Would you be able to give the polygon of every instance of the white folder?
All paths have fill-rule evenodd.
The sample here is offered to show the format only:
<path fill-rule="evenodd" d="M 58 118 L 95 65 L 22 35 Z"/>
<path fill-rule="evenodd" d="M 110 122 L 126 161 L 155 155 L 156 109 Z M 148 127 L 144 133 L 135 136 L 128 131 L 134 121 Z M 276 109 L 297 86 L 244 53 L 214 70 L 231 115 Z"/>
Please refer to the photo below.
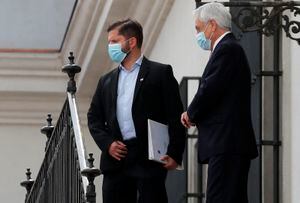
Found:
<path fill-rule="evenodd" d="M 148 147 L 149 151 L 148 152 L 148 156 L 149 160 L 157 161 L 158 162 L 163 163 L 165 162 L 159 159 L 163 156 L 166 155 L 168 146 L 169 144 L 169 139 L 168 126 L 158 122 L 148 119 Z"/>

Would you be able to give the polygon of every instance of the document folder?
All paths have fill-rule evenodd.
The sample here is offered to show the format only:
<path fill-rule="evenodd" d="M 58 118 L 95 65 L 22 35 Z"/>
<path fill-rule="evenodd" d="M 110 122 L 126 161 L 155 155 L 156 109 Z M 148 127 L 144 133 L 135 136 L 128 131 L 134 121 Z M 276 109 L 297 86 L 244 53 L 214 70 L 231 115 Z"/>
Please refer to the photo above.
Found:
<path fill-rule="evenodd" d="M 148 119 L 148 147 L 149 151 L 148 152 L 148 156 L 149 160 L 157 161 L 158 162 L 163 163 L 165 162 L 159 159 L 163 156 L 166 155 L 168 146 L 169 144 L 169 139 L 168 126 L 158 122 Z"/>

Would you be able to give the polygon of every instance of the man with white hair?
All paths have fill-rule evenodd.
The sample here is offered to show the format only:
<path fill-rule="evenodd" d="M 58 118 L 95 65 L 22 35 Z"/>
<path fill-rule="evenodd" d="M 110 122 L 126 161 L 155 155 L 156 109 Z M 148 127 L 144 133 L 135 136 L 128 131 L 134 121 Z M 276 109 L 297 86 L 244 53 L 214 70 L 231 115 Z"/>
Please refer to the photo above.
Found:
<path fill-rule="evenodd" d="M 254 133 L 251 120 L 251 105 L 250 101 L 251 93 L 251 77 L 249 65 L 244 51 L 231 32 L 231 16 L 228 10 L 220 3 L 213 2 L 204 5 L 195 10 L 195 26 L 197 33 L 196 39 L 198 44 L 202 49 L 211 51 L 211 55 L 203 73 L 197 92 L 187 110 L 182 114 L 181 119 L 182 124 L 188 128 L 193 125 L 197 126 L 199 132 L 198 145 L 198 159 L 200 163 L 208 163 L 208 173 L 206 203 L 247 203 L 247 182 L 251 159 L 257 157 L 257 151 Z"/>

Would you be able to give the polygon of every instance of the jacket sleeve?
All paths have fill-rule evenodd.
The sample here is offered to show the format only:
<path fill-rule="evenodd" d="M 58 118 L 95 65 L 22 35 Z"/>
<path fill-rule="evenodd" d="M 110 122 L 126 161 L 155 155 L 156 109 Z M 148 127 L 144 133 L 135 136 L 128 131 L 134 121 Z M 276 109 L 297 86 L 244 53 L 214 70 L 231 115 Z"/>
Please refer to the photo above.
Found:
<path fill-rule="evenodd" d="M 185 147 L 185 139 L 186 139 L 184 127 L 181 125 L 180 118 L 183 111 L 183 106 L 181 101 L 181 97 L 180 97 L 178 84 L 173 74 L 172 67 L 168 66 L 167 68 L 164 68 L 164 76 L 162 82 L 162 87 L 164 103 L 164 108 L 166 112 L 168 123 L 170 140 L 167 152 L 168 155 L 174 159 L 177 163 L 181 165 L 182 161 L 183 152 Z"/>
<path fill-rule="evenodd" d="M 219 50 L 214 57 L 215 59 L 210 63 L 208 67 L 207 74 L 202 78 L 198 88 L 197 92 L 188 108 L 187 113 L 191 121 L 192 122 L 197 123 L 210 109 L 215 107 L 217 103 L 222 97 L 226 92 L 231 83 L 234 78 L 234 75 L 237 74 L 237 64 L 240 56 L 239 51 L 244 51 L 236 47 L 225 46 Z"/>
<path fill-rule="evenodd" d="M 95 93 L 92 99 L 92 100 L 87 116 L 88 120 L 88 124 L 89 130 L 93 138 L 98 146 L 101 150 L 102 151 L 108 151 L 109 147 L 114 140 L 112 136 L 109 134 L 106 120 L 105 115 L 103 103 L 103 78 L 101 78 L 99 82 Z"/>

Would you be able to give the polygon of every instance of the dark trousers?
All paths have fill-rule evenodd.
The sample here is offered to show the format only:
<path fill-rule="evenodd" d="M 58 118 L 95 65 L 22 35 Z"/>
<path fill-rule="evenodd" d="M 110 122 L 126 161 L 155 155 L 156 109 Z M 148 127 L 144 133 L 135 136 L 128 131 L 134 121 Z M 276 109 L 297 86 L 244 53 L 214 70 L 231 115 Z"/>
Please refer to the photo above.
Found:
<path fill-rule="evenodd" d="M 131 177 L 120 173 L 118 174 L 114 174 L 104 175 L 103 185 L 102 189 L 103 195 L 103 203 L 163 203 L 168 203 L 166 192 L 165 185 L 165 179 L 160 177 L 150 178 L 137 178 Z"/>
<path fill-rule="evenodd" d="M 167 172 L 160 163 L 154 163 L 151 161 L 141 162 L 137 160 L 137 148 L 134 142 L 125 142 L 128 149 L 128 153 L 126 157 L 123 161 L 123 167 L 119 170 L 105 173 L 104 176 L 102 188 L 103 199 L 103 203 L 168 203 L 167 195 L 165 185 L 165 183 Z"/>
<path fill-rule="evenodd" d="M 248 173 L 250 166 L 250 159 L 241 156 L 219 155 L 210 158 L 208 162 L 208 169 L 207 192 L 206 203 L 248 203 L 247 190 Z"/>

